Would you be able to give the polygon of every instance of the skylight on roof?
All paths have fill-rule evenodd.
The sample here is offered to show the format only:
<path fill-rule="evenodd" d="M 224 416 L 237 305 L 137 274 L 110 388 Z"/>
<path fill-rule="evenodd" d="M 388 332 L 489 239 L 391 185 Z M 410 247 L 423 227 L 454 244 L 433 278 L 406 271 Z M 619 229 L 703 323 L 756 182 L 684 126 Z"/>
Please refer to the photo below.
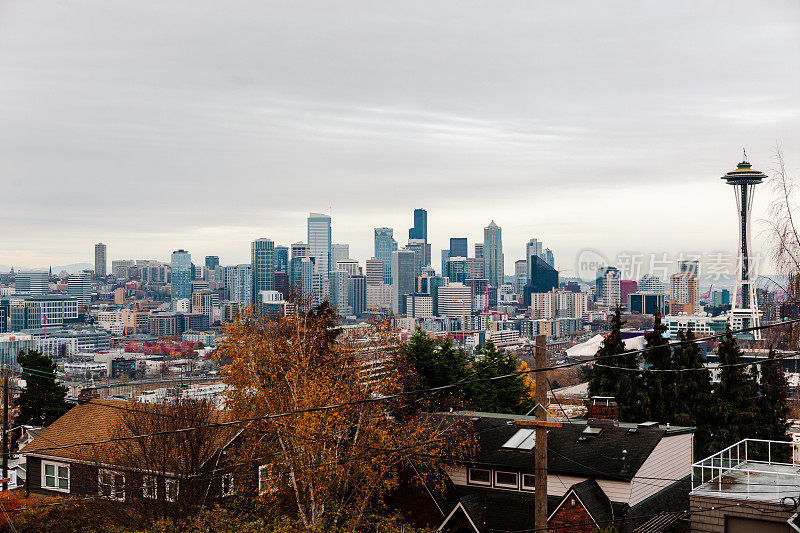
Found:
<path fill-rule="evenodd" d="M 594 427 L 587 426 L 582 432 L 583 434 L 593 436 L 599 435 L 602 431 L 602 428 Z"/>
<path fill-rule="evenodd" d="M 520 429 L 509 439 L 503 444 L 502 448 L 507 449 L 532 450 L 535 444 L 535 430 L 531 429 Z"/>

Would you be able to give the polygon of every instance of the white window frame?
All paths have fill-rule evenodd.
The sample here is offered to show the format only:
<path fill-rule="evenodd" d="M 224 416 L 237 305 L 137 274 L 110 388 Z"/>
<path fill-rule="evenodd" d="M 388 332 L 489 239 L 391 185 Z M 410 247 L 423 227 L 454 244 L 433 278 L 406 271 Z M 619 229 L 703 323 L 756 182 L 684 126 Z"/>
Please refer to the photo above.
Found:
<path fill-rule="evenodd" d="M 521 473 L 521 489 L 525 491 L 535 491 L 535 475 L 531 474 Z M 525 481 L 526 477 L 530 477 L 534 480 L 532 484 L 526 484 Z"/>
<path fill-rule="evenodd" d="M 148 499 L 156 500 L 158 497 L 158 477 L 151 475 L 143 475 L 142 480 L 142 494 L 143 498 Z"/>
<path fill-rule="evenodd" d="M 519 475 L 517 472 L 503 471 L 494 471 L 493 480 L 495 487 L 500 488 L 519 490 Z M 513 475 L 515 478 L 515 482 L 514 484 L 498 482 L 498 474 L 504 474 Z"/>
<path fill-rule="evenodd" d="M 235 495 L 234 478 L 233 473 L 227 473 L 222 475 L 221 480 L 220 492 L 222 497 L 229 497 Z M 227 491 L 225 484 L 227 480 Z"/>
<path fill-rule="evenodd" d="M 68 463 L 49 461 L 41 461 L 41 485 L 42 489 L 60 492 L 69 493 L 71 485 L 71 465 Z M 48 476 L 46 473 L 46 466 L 54 466 L 54 472 L 53 476 Z M 53 477 L 55 485 L 49 487 L 46 483 L 46 477 Z M 61 488 L 59 481 L 61 479 L 66 479 L 67 484 L 67 488 Z M 59 476 L 59 468 L 66 468 L 66 477 Z"/>
<path fill-rule="evenodd" d="M 272 476 L 273 468 L 273 464 L 265 464 L 258 467 L 258 487 L 259 495 L 263 495 L 267 493 L 272 493 L 277 492 L 277 488 L 274 483 L 270 483 L 270 487 L 265 487 L 266 483 L 264 477 L 264 472 L 266 472 L 266 481 L 270 481 Z"/>
<path fill-rule="evenodd" d="M 98 495 L 106 499 L 121 501 L 125 501 L 126 483 L 125 475 L 123 472 L 106 469 L 100 469 L 98 472 Z M 104 494 L 104 488 L 106 485 L 103 480 L 104 476 L 110 476 L 111 481 L 109 494 Z M 121 492 L 120 490 L 119 492 L 116 483 L 118 475 L 122 478 Z"/>
<path fill-rule="evenodd" d="M 474 468 L 469 468 L 467 474 L 467 480 L 468 484 L 475 485 L 491 486 L 493 477 L 492 471 L 488 469 Z M 489 481 L 476 481 L 472 479 L 472 472 L 474 471 L 487 472 L 489 475 Z"/>
<path fill-rule="evenodd" d="M 164 494 L 166 502 L 174 502 L 178 500 L 180 486 L 177 479 L 173 478 L 167 478 L 164 480 L 165 486 Z M 174 493 L 171 491 L 170 486 L 174 486 Z"/>

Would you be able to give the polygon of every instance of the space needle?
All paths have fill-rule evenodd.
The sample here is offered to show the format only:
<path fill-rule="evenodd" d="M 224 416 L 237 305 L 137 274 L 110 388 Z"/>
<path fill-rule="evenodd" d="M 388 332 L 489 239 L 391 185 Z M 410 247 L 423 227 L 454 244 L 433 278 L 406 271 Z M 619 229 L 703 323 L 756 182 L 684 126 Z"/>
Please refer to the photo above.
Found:
<path fill-rule="evenodd" d="M 767 176 L 761 172 L 753 169 L 747 159 L 746 153 L 744 153 L 743 161 L 737 165 L 736 169 L 729 172 L 721 178 L 728 184 L 733 186 L 735 195 L 738 213 L 739 229 L 738 265 L 739 269 L 735 283 L 734 297 L 730 314 L 733 329 L 756 328 L 760 326 L 760 318 L 754 280 L 751 279 L 750 220 L 755 186 L 761 183 Z M 761 338 L 760 330 L 756 329 L 752 331 L 753 339 L 758 340 Z M 735 298 L 737 294 L 741 295 L 740 299 Z"/>

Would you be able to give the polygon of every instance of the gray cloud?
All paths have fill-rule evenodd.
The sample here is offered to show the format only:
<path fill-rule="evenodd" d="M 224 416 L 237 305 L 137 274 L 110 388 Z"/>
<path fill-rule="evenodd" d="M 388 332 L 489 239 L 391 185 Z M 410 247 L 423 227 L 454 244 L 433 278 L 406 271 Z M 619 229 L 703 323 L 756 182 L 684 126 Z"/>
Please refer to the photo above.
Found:
<path fill-rule="evenodd" d="M 452 235 L 468 235 L 473 243 L 491 218 L 503 226 L 508 270 L 530 236 L 540 237 L 564 259 L 581 248 L 662 250 L 734 248 L 731 196 L 717 178 L 736 162 L 743 144 L 759 167 L 769 167 L 775 142 L 782 142 L 789 163 L 799 167 L 800 5 L 790 0 L 755 6 L 748 2 L 597 3 L 473 2 L 153 2 L 65 0 L 0 3 L 0 172 L 3 184 L 0 208 L 0 263 L 30 266 L 91 260 L 91 244 L 107 241 L 111 257 L 167 257 L 173 248 L 185 247 L 198 256 L 216 252 L 227 264 L 248 259 L 249 240 L 263 235 L 285 243 L 305 239 L 305 215 L 310 211 L 333 209 L 335 241 L 349 242 L 356 258 L 371 256 L 371 227 L 389 224 L 403 240 L 414 207 L 428 208 L 434 250 Z M 760 191 L 755 210 L 766 207 L 766 190 Z"/>

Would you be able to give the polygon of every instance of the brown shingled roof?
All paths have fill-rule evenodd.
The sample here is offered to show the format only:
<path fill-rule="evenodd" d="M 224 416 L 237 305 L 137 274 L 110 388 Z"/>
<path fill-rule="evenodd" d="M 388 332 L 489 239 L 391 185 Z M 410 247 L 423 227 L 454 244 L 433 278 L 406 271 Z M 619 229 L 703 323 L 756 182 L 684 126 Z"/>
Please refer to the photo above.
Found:
<path fill-rule="evenodd" d="M 35 455 L 113 464 L 118 463 L 114 458 L 118 456 L 114 448 L 122 445 L 118 442 L 107 443 L 102 445 L 88 444 L 131 434 L 122 428 L 123 416 L 133 410 L 146 412 L 156 408 L 153 404 L 128 402 L 119 400 L 96 399 L 74 407 L 42 431 L 24 450 L 24 455 Z M 236 426 L 225 426 L 217 428 L 207 428 L 201 431 L 209 432 L 209 440 L 215 441 L 207 449 L 208 457 L 231 441 L 240 429 Z M 218 410 L 213 413 L 210 423 L 231 421 L 230 412 Z M 181 424 L 177 427 L 189 427 Z M 173 427 L 164 429 L 177 429 Z"/>

